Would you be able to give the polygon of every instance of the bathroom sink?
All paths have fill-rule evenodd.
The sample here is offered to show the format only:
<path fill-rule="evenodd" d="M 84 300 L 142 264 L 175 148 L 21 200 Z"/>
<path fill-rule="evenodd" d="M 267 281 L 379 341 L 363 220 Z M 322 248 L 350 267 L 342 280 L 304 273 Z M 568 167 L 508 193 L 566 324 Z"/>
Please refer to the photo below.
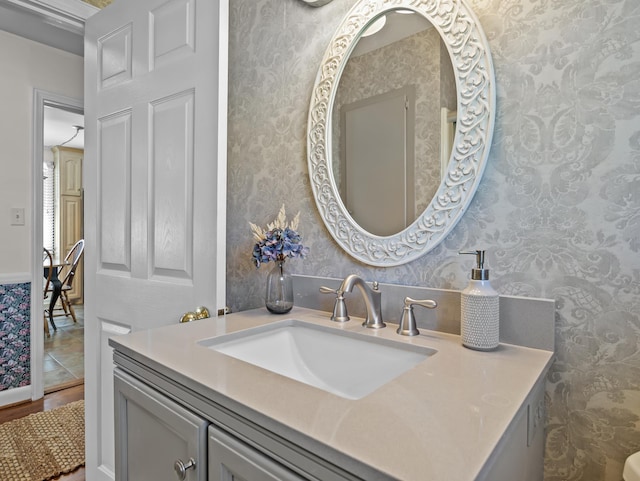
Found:
<path fill-rule="evenodd" d="M 436 350 L 414 345 L 317 325 L 298 320 L 288 319 L 214 338 L 199 341 L 200 345 L 221 353 L 348 399 L 360 399 L 435 354 Z"/>

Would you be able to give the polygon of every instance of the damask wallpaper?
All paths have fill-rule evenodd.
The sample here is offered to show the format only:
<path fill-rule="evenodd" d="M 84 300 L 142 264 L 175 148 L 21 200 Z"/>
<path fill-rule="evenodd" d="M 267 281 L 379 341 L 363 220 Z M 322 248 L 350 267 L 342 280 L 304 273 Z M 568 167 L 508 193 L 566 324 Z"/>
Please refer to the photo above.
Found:
<path fill-rule="evenodd" d="M 0 391 L 30 385 L 30 283 L 11 284 L 0 285 Z"/>
<path fill-rule="evenodd" d="M 355 272 L 369 280 L 461 290 L 466 284 L 471 262 L 456 255 L 460 249 L 486 248 L 494 286 L 503 294 L 553 298 L 557 304 L 556 359 L 545 385 L 547 403 L 545 481 L 620 481 L 625 457 L 640 448 L 640 145 L 640 5 L 636 0 L 470 0 L 490 41 L 497 79 L 497 116 L 494 139 L 485 176 L 467 213 L 448 238 L 432 252 L 410 264 L 392 268 L 374 268 L 358 263 L 337 248 L 316 211 L 307 175 L 306 126 L 310 95 L 321 57 L 336 27 L 355 0 L 335 0 L 321 8 L 311 8 L 296 0 L 231 0 L 227 260 L 229 304 L 235 311 L 261 306 L 267 269 L 256 270 L 251 261 L 252 240 L 248 221 L 263 224 L 272 219 L 283 202 L 290 213 L 301 211 L 300 231 L 311 250 L 309 258 L 288 263 L 293 272 L 339 278 Z"/>

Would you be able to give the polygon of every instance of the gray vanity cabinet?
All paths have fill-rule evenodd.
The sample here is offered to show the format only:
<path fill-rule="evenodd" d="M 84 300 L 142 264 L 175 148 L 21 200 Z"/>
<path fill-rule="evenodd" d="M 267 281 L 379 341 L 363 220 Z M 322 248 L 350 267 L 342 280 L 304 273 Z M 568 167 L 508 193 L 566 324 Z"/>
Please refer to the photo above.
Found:
<path fill-rule="evenodd" d="M 213 425 L 209 427 L 209 481 L 303 481 L 303 479 L 291 471 L 223 431 Z"/>
<path fill-rule="evenodd" d="M 305 479 L 258 451 L 139 380 L 117 368 L 114 372 L 115 404 L 116 466 L 116 481 L 235 481 L 301 481 Z"/>
<path fill-rule="evenodd" d="M 207 429 L 209 422 L 186 409 L 160 393 L 116 368 L 114 377 L 115 399 L 115 421 L 116 451 L 115 455 L 116 481 L 174 481 L 182 479 L 189 481 L 207 481 Z M 184 477 L 179 473 L 184 469 Z"/>
<path fill-rule="evenodd" d="M 438 460 L 440 472 L 424 476 L 421 468 L 411 470 L 411 476 L 400 476 L 383 470 L 382 465 L 396 458 L 381 456 L 379 466 L 373 466 L 318 441 L 304 432 L 289 428 L 262 413 L 202 384 L 199 380 L 181 374 L 164 363 L 150 360 L 136 351 L 116 344 L 114 352 L 115 424 L 115 462 L 116 481 L 173 481 L 183 479 L 189 481 L 347 481 L 406 479 L 445 479 L 485 481 L 541 481 L 543 476 L 544 430 L 544 372 L 539 375 L 518 407 L 513 406 L 515 414 L 512 418 L 500 417 L 500 410 L 510 398 L 501 395 L 485 396 L 481 402 L 494 404 L 487 411 L 487 429 L 497 432 L 500 422 L 503 427 L 490 453 L 479 467 L 465 470 L 462 476 L 449 476 L 448 467 Z M 535 360 L 541 357 L 538 353 L 505 347 L 503 351 L 511 351 Z M 225 369 L 218 382 L 223 383 L 232 364 L 206 366 L 202 369 Z M 424 450 L 427 462 L 414 465 L 431 469 L 429 453 Z M 149 342 L 148 334 L 141 331 L 143 345 Z M 161 345 L 163 349 L 170 345 L 170 335 Z M 383 445 L 388 440 L 377 438 L 372 441 Z M 407 446 L 407 452 L 416 453 L 416 446 Z M 252 383 L 252 378 L 248 375 L 242 382 Z M 451 451 L 451 460 L 460 454 L 456 451 Z M 405 462 L 416 462 L 416 456 L 410 457 Z M 171 354 L 175 356 L 184 352 L 182 348 Z M 451 465 L 451 471 L 460 472 L 455 465 Z M 203 370 L 194 369 L 201 378 Z M 426 427 L 420 420 L 415 426 Z M 476 428 L 472 427 L 468 432 L 474 434 Z M 456 341 L 455 349 L 462 350 Z M 443 356 L 444 348 L 437 355 Z"/>

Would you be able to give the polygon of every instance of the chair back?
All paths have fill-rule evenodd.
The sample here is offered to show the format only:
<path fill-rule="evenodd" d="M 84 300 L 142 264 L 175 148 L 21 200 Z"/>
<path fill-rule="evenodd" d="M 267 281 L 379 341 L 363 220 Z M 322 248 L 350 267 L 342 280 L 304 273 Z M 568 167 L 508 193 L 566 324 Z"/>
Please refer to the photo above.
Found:
<path fill-rule="evenodd" d="M 47 296 L 47 292 L 51 283 L 53 272 L 53 267 L 52 269 L 53 262 L 53 258 L 51 252 L 47 249 L 43 247 L 43 268 L 44 268 L 43 272 L 46 272 L 45 282 L 43 291 L 45 299 Z M 46 266 L 48 262 L 48 268 Z"/>
<path fill-rule="evenodd" d="M 63 288 L 71 289 L 76 269 L 84 250 L 84 239 L 81 239 L 70 249 L 65 258 L 65 271 L 63 276 L 61 280 Z"/>

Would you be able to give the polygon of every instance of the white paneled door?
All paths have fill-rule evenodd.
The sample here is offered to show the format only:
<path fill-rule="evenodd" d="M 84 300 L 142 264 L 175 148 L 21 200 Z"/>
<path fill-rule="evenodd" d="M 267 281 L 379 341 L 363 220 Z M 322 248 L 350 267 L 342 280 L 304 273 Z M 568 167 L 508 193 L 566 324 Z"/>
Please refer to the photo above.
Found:
<path fill-rule="evenodd" d="M 109 336 L 178 322 L 182 314 L 204 304 L 213 313 L 224 305 L 226 160 L 226 131 L 228 0 L 119 0 L 87 20 L 85 35 L 85 233 L 86 239 L 85 262 L 85 371 L 87 480 L 114 479 L 114 447 L 112 354 L 107 342 Z"/>
<path fill-rule="evenodd" d="M 341 137 L 344 143 L 344 180 L 346 188 L 343 198 L 348 211 L 362 228 L 379 236 L 389 236 L 404 230 L 415 219 L 414 164 L 414 111 L 415 95 L 412 89 L 406 88 L 364 99 L 344 106 Z"/>

